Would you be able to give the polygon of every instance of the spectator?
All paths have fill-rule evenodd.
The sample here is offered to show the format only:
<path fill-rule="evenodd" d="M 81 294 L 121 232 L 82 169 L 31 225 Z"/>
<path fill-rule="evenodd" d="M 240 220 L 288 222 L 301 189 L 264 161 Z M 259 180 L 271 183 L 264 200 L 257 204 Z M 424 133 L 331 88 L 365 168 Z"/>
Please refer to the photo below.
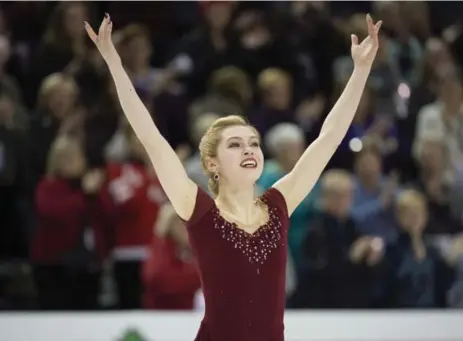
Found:
<path fill-rule="evenodd" d="M 209 112 L 222 116 L 227 115 L 231 113 L 243 116 L 247 115 L 248 107 L 253 95 L 250 81 L 247 74 L 242 70 L 233 66 L 226 66 L 215 71 L 210 78 L 209 87 L 205 95 L 191 104 L 190 111 L 190 122 L 194 122 L 201 114 Z"/>
<path fill-rule="evenodd" d="M 258 188 L 262 192 L 269 188 L 292 169 L 301 156 L 305 149 L 305 144 L 303 132 L 298 126 L 290 123 L 280 123 L 273 127 L 268 133 L 264 140 L 267 149 L 271 158 L 265 162 L 263 173 L 257 183 Z M 308 222 L 315 208 L 319 187 L 317 183 L 313 188 L 311 193 L 293 213 L 290 220 L 291 227 L 288 233 L 288 243 L 291 256 L 297 268 L 301 258 L 301 246 L 308 229 Z"/>
<path fill-rule="evenodd" d="M 152 230 L 157 218 L 159 209 L 166 199 L 156 175 L 143 147 L 131 128 L 127 126 L 125 131 L 130 153 L 130 159 L 123 163 L 108 165 L 108 190 L 114 206 L 115 219 L 113 229 L 113 243 L 112 258 L 114 262 L 114 271 L 119 301 L 119 309 L 139 309 L 142 305 L 141 265 L 148 257 L 148 248 L 152 238 Z"/>
<path fill-rule="evenodd" d="M 161 70 L 156 69 L 150 66 L 150 62 L 152 51 L 150 35 L 147 29 L 141 25 L 131 24 L 124 28 L 121 33 L 120 40 L 118 43 L 119 48 L 121 51 L 121 58 L 125 68 L 133 81 L 135 88 L 149 94 L 151 97 L 161 90 L 157 88 L 162 76 Z"/>
<path fill-rule="evenodd" d="M 83 25 L 83 21 L 89 21 L 89 9 L 85 2 L 62 2 L 54 8 L 51 18 L 47 27 L 40 47 L 37 53 L 33 67 L 34 78 L 32 83 L 34 87 L 41 83 L 44 78 L 51 74 L 62 71 L 75 58 L 84 55 L 87 47 L 85 31 Z"/>
<path fill-rule="evenodd" d="M 360 230 L 363 234 L 380 236 L 387 241 L 393 241 L 396 237 L 397 232 L 394 227 L 392 207 L 398 190 L 398 178 L 396 174 L 392 173 L 387 177 L 383 176 L 381 156 L 375 149 L 370 148 L 364 150 L 358 154 L 355 166 L 354 199 L 352 209 L 352 216 Z"/>
<path fill-rule="evenodd" d="M 455 216 L 456 210 L 452 209 L 459 203 L 452 204 L 451 200 L 454 192 L 455 192 L 453 184 L 448 177 L 445 176 L 445 168 L 447 156 L 445 142 L 439 137 L 433 138 L 430 136 L 425 136 L 420 140 L 415 142 L 419 144 L 416 148 L 418 158 L 419 170 L 419 177 L 414 184 L 416 188 L 426 195 L 429 225 L 425 233 L 434 235 L 451 234 L 457 233 L 463 231 L 463 226 L 461 223 L 461 217 Z"/>
<path fill-rule="evenodd" d="M 189 310 L 193 310 L 194 300 L 195 296 L 201 285 L 198 271 L 191 252 L 185 224 L 179 219 L 170 204 L 166 204 L 161 208 L 158 219 L 155 226 L 155 233 L 150 250 L 150 255 L 143 267 L 144 295 L 144 307 L 148 309 Z"/>
<path fill-rule="evenodd" d="M 234 10 L 236 6 L 235 2 L 203 1 L 200 5 L 202 24 L 180 42 L 174 57 L 169 64 L 169 69 L 175 71 L 186 85 L 188 92 L 194 99 L 202 94 L 206 88 L 206 82 L 214 71 L 222 67 L 229 65 L 235 65 L 235 61 L 237 56 L 237 45 L 231 29 L 231 23 Z"/>
<path fill-rule="evenodd" d="M 430 104 L 423 107 L 418 114 L 415 139 L 418 141 L 428 136 L 437 137 L 445 139 L 448 156 L 446 170 L 448 176 L 453 182 L 456 170 L 463 165 L 463 138 L 462 131 L 463 117 L 461 108 L 462 104 L 462 85 L 459 73 L 449 70 L 447 74 L 441 77 L 438 87 L 438 100 Z"/>
<path fill-rule="evenodd" d="M 59 137 L 54 142 L 49 154 L 47 174 L 39 183 L 35 197 L 35 206 L 37 214 L 37 227 L 32 241 L 30 253 L 33 264 L 40 309 L 51 310 L 79 310 L 97 309 L 98 305 L 97 301 L 99 290 L 99 276 L 102 263 L 107 254 L 108 233 L 111 222 L 111 211 L 105 192 L 101 190 L 104 182 L 104 174 L 98 170 L 86 170 L 84 155 L 81 147 L 76 140 L 68 137 Z"/>
<path fill-rule="evenodd" d="M 441 38 L 433 37 L 427 40 L 425 47 L 425 53 L 421 67 L 420 83 L 411 89 L 409 100 L 408 98 L 407 117 L 399 122 L 400 147 L 399 149 L 400 155 L 397 161 L 401 163 L 405 178 L 410 180 L 416 177 L 416 172 L 415 165 L 410 157 L 410 152 L 413 148 L 414 138 L 415 137 L 418 115 L 422 108 L 436 101 L 439 84 L 439 79 L 450 71 L 454 72 L 456 67 L 448 44 Z"/>
<path fill-rule="evenodd" d="M 382 282 L 385 288 L 384 305 L 391 308 L 441 308 L 446 306 L 446 295 L 453 281 L 454 270 L 449 264 L 449 259 L 445 259 L 431 246 L 427 244 L 423 238 L 423 233 L 428 221 L 425 196 L 414 190 L 404 190 L 400 195 L 397 202 L 396 211 L 398 227 L 401 231 L 396 243 L 389 246 L 386 251 L 385 258 L 386 275 L 387 279 Z"/>
<path fill-rule="evenodd" d="M 386 23 L 385 30 L 391 37 L 387 42 L 387 56 L 400 80 L 414 87 L 420 81 L 419 76 L 419 70 L 423 55 L 423 48 L 416 36 L 413 35 L 411 30 L 413 26 L 405 23 L 408 19 L 413 20 L 413 16 L 410 12 L 410 7 L 397 2 L 384 2 L 380 3 L 376 2 L 374 6 L 374 10 L 378 16 L 383 17 Z M 418 7 L 413 12 L 419 12 Z M 422 10 L 421 14 L 426 14 Z"/>
<path fill-rule="evenodd" d="M 290 75 L 283 70 L 275 68 L 270 68 L 263 71 L 259 74 L 257 84 L 261 101 L 261 105 L 250 116 L 250 120 L 263 137 L 264 137 L 272 127 L 279 123 L 287 122 L 294 123 L 295 121 L 294 111 L 292 109 L 292 79 Z"/>
<path fill-rule="evenodd" d="M 27 258 L 27 250 L 34 250 L 37 240 L 55 240 L 44 233 L 50 225 L 41 212 L 34 212 L 34 192 L 44 202 L 56 203 L 49 186 L 84 197 L 79 181 L 63 180 L 64 176 L 47 177 L 47 157 L 55 139 L 77 140 L 83 150 L 87 173 L 98 167 L 107 176 L 98 191 L 98 204 L 85 196 L 85 204 L 100 211 L 90 216 L 96 231 L 109 231 L 109 236 L 99 237 L 94 271 L 81 265 L 75 276 L 89 274 L 83 287 L 91 288 L 103 267 L 101 305 L 115 308 L 118 289 L 106 279 L 115 277 L 123 291 L 121 305 L 140 307 L 143 285 L 139 267 L 165 260 L 154 257 L 170 240 L 155 250 L 157 243 L 152 233 L 160 203 L 137 195 L 131 213 L 108 192 L 107 181 L 118 182 L 128 168 L 142 179 L 142 186 L 125 186 L 148 196 L 150 185 L 160 194 L 156 176 L 136 151 L 126 126 L 107 66 L 91 40 L 86 37 L 82 20 L 92 21 L 93 9 L 100 14 L 109 11 L 118 30 L 112 37 L 141 98 L 163 136 L 177 152 L 191 178 L 202 187 L 208 187 L 201 163 L 195 152 L 202 133 L 217 116 L 240 114 L 259 127 L 268 161 L 255 189 L 268 188 L 294 166 L 298 156 L 319 132 L 323 120 L 338 89 L 344 86 L 353 66 L 349 51 L 351 34 L 366 37 L 363 12 L 372 11 L 382 21 L 379 50 L 354 122 L 327 168 L 353 170 L 353 201 L 349 216 L 359 237 L 384 238 L 386 255 L 376 267 L 368 267 L 363 258 L 357 269 L 366 280 L 358 286 L 368 291 L 369 299 L 352 289 L 360 301 L 352 306 L 461 306 L 463 258 L 459 256 L 463 218 L 463 161 L 461 114 L 462 21 L 457 18 L 461 5 L 420 2 L 348 2 L 234 2 L 202 1 L 185 4 L 116 4 L 72 2 L 44 3 L 5 3 L 0 10 L 0 225 L 4 227 L 0 247 L 1 268 L 8 270 L 0 274 L 0 306 L 9 310 L 35 306 L 29 301 L 34 281 L 28 283 L 28 259 L 16 264 L 16 258 Z M 310 258 L 303 248 L 307 236 L 317 236 L 320 217 L 324 212 L 318 186 L 293 214 L 288 238 L 287 297 L 305 297 L 305 288 L 324 282 L 317 278 L 323 271 L 303 268 Z M 435 262 L 416 265 L 405 253 L 408 247 L 393 207 L 402 188 L 420 190 L 426 199 L 428 217 L 422 240 Z M 77 242 L 80 220 L 66 226 L 63 219 L 58 223 L 65 227 L 57 235 L 66 245 L 51 245 L 54 263 L 29 256 L 42 304 L 47 290 L 64 297 L 64 290 L 53 283 L 70 283 L 68 251 Z M 433 282 L 435 274 L 424 267 L 438 263 L 439 275 L 445 264 L 459 271 L 445 300 L 446 285 L 437 282 L 435 302 L 416 302 L 415 293 L 427 291 L 410 283 L 412 278 Z M 332 301 L 310 297 L 311 305 L 330 305 L 344 295 L 341 291 Z M 136 258 L 120 257 L 119 249 L 136 249 Z M 115 262 L 102 260 L 109 247 L 114 249 Z M 27 245 L 36 219 L 38 224 L 31 245 Z M 394 266 L 404 271 L 400 284 Z M 75 288 L 65 284 L 67 297 Z M 327 282 L 320 292 L 328 292 L 331 282 Z M 138 221 L 145 210 L 147 223 Z M 18 278 L 13 282 L 4 282 L 2 278 Z M 367 250 L 366 240 L 358 249 Z M 302 280 L 290 273 L 295 270 Z"/>
<path fill-rule="evenodd" d="M 295 308 L 325 308 L 329 309 L 352 308 L 367 308 L 371 306 L 373 298 L 372 286 L 375 278 L 374 265 L 381 261 L 383 244 L 380 239 L 366 236 L 362 237 L 358 231 L 354 222 L 350 217 L 350 209 L 353 197 L 353 184 L 349 173 L 339 170 L 330 170 L 321 178 L 321 205 L 319 214 L 312 219 L 309 231 L 304 241 L 303 248 L 303 259 L 298 275 L 298 287 L 288 306 Z"/>
<path fill-rule="evenodd" d="M 57 136 L 59 131 L 68 130 L 72 130 L 72 125 L 76 122 L 71 119 L 77 116 L 76 112 L 78 89 L 76 84 L 73 79 L 68 77 L 60 73 L 49 75 L 45 78 L 40 88 L 36 112 L 31 122 L 30 136 L 29 137 L 31 166 L 34 178 L 38 180 L 45 174 L 46 165 L 46 161 L 50 146 Z M 62 123 L 66 122 L 67 126 Z"/>

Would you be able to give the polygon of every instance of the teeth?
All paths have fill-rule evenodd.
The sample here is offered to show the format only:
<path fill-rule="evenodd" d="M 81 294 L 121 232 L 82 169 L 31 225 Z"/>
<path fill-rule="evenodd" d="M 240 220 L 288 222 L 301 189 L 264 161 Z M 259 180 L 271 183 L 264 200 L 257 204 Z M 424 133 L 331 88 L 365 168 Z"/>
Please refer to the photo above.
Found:
<path fill-rule="evenodd" d="M 246 161 L 241 164 L 242 167 L 247 167 L 249 166 L 254 167 L 256 166 L 256 162 L 251 160 L 250 161 Z"/>

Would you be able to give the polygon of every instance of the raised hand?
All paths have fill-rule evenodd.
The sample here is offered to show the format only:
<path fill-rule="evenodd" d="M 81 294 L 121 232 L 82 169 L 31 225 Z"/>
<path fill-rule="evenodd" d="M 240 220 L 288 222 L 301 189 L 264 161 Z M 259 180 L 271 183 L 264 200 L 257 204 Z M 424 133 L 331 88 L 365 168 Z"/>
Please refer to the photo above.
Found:
<path fill-rule="evenodd" d="M 354 63 L 357 66 L 365 66 L 370 67 L 374 61 L 378 48 L 379 44 L 378 39 L 378 33 L 382 24 L 382 20 L 374 24 L 373 20 L 369 14 L 366 15 L 366 20 L 368 28 L 368 35 L 359 45 L 358 38 L 355 34 L 351 35 L 351 39 L 352 43 L 351 48 L 351 52 Z"/>
<path fill-rule="evenodd" d="M 106 14 L 100 26 L 99 30 L 98 35 L 94 32 L 93 28 L 87 23 L 89 22 L 84 22 L 85 28 L 89 37 L 95 44 L 98 50 L 104 59 L 107 63 L 115 60 L 120 59 L 111 37 L 113 24 L 111 20 L 109 14 Z"/>

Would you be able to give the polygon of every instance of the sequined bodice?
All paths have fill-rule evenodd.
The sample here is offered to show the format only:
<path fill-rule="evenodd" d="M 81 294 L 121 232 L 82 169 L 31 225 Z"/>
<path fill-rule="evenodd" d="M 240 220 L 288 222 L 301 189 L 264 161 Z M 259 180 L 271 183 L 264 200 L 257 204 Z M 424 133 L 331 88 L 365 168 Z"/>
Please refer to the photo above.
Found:
<path fill-rule="evenodd" d="M 249 262 L 254 263 L 264 264 L 271 252 L 277 248 L 281 239 L 281 231 L 282 225 L 278 215 L 277 208 L 271 206 L 265 198 L 261 198 L 268 207 L 268 215 L 269 215 L 267 223 L 261 226 L 252 234 L 249 233 L 237 227 L 236 224 L 228 221 L 221 216 L 219 210 L 214 205 L 212 212 L 214 224 L 214 228 L 217 229 L 223 238 L 233 244 L 235 249 L 239 250 L 241 252 L 247 257 Z"/>
<path fill-rule="evenodd" d="M 286 206 L 283 196 L 275 189 L 269 189 L 260 199 L 267 205 L 269 214 L 268 222 L 251 235 L 222 217 L 213 200 L 199 189 L 194 213 L 187 225 L 191 244 L 198 262 L 206 305 L 205 316 L 196 340 L 201 341 L 265 341 L 283 341 L 283 318 L 285 303 L 285 277 L 287 248 L 286 241 L 289 222 Z"/>

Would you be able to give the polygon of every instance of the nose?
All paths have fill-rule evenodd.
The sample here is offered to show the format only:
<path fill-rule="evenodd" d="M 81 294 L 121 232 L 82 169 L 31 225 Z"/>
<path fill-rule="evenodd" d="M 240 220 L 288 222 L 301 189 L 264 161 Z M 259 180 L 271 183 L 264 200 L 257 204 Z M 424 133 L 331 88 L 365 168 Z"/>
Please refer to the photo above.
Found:
<path fill-rule="evenodd" d="M 244 152 L 245 157 L 246 156 L 250 156 L 254 154 L 251 148 L 247 147 Z"/>

